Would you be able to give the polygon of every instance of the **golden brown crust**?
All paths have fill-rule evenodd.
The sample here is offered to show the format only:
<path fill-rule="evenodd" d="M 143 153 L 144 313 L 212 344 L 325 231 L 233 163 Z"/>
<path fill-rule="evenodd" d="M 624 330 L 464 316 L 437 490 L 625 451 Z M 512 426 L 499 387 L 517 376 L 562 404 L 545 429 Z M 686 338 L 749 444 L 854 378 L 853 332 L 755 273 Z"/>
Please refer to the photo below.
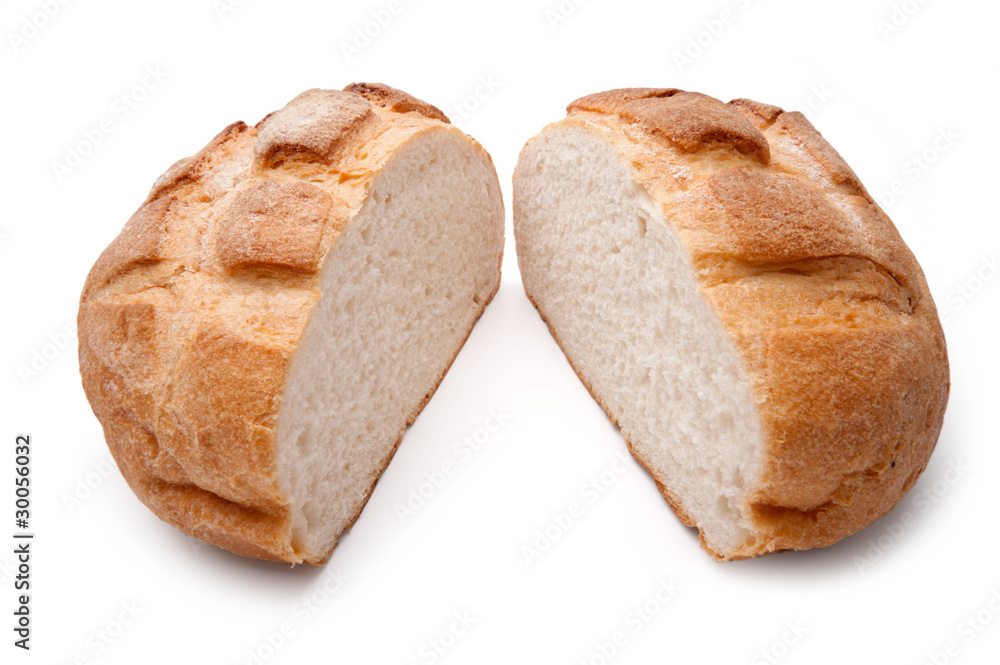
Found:
<path fill-rule="evenodd" d="M 318 294 L 319 270 L 342 229 L 364 204 L 369 185 L 395 149 L 421 132 L 447 130 L 428 105 L 391 88 L 372 83 L 359 92 L 310 90 L 251 128 L 241 122 L 230 125 L 197 154 L 172 166 L 155 184 L 148 198 L 94 265 L 84 286 L 78 316 L 80 367 L 84 388 L 123 476 L 142 501 L 161 518 L 192 535 L 245 556 L 289 562 L 323 563 L 330 553 L 301 553 L 292 548 L 289 502 L 278 480 L 275 440 L 278 413 L 289 365 Z"/>
<path fill-rule="evenodd" d="M 762 103 L 747 99 L 734 99 L 729 102 L 729 105 L 749 119 L 759 131 L 765 131 L 774 121 L 779 116 L 785 112 L 779 107 Z"/>
<path fill-rule="evenodd" d="M 279 111 L 268 116 L 259 126 L 259 135 L 254 147 L 255 158 L 261 166 L 277 166 L 279 162 L 287 160 L 329 164 L 335 160 L 341 148 L 360 135 L 368 124 L 376 122 L 375 112 L 370 103 L 361 96 L 342 91 L 313 89 L 300 94 Z"/>
<path fill-rule="evenodd" d="M 177 200 L 172 197 L 164 196 L 140 208 L 129 220 L 119 235 L 103 252 L 93 267 L 87 281 L 85 295 L 105 286 L 114 278 L 128 272 L 136 267 L 161 261 L 165 254 L 165 244 L 168 237 L 167 219 L 170 208 Z"/>
<path fill-rule="evenodd" d="M 317 269 L 321 258 L 321 241 L 334 202 L 331 195 L 317 186 L 301 181 L 287 182 L 260 180 L 242 191 L 221 216 L 215 236 L 216 251 L 222 264 L 230 270 L 258 266 L 276 266 L 312 272 Z"/>
<path fill-rule="evenodd" d="M 399 113 L 415 112 L 429 118 L 438 120 L 445 123 L 451 123 L 446 115 L 439 109 L 402 91 L 380 83 L 354 83 L 345 87 L 344 91 L 360 95 L 372 103 L 383 108 Z"/>
<path fill-rule="evenodd" d="M 723 144 L 741 153 L 752 156 L 763 165 L 767 165 L 769 158 L 769 145 L 754 125 L 732 108 L 706 95 L 681 91 L 676 89 L 653 89 L 640 88 L 614 90 L 583 97 L 570 104 L 568 110 L 570 114 L 576 111 L 587 111 L 617 115 L 623 122 L 637 125 L 650 134 L 668 140 L 684 152 L 695 153 L 717 144 Z"/>
<path fill-rule="evenodd" d="M 689 254 L 705 296 L 713 306 L 740 356 L 759 413 L 764 439 L 762 476 L 745 509 L 757 532 L 758 542 L 727 552 L 713 552 L 702 538 L 703 546 L 716 558 L 728 560 L 828 545 L 870 524 L 895 506 L 925 468 L 940 431 L 949 388 L 947 352 L 936 310 L 920 267 L 885 213 L 877 206 L 849 166 L 802 115 L 745 99 L 724 103 L 677 90 L 628 89 L 590 95 L 571 104 L 567 121 L 609 137 L 632 168 L 636 178 L 656 200 Z M 686 524 L 693 523 L 690 513 L 651 470 L 666 499 Z M 751 133 L 732 117 L 736 115 L 755 131 Z"/>
<path fill-rule="evenodd" d="M 218 155 L 222 146 L 245 132 L 249 129 L 243 121 L 238 121 L 229 125 L 218 134 L 200 151 L 194 155 L 179 160 L 157 179 L 148 196 L 147 202 L 158 199 L 171 190 L 189 184 L 198 182 L 200 174 L 211 168 L 210 157 Z"/>
<path fill-rule="evenodd" d="M 697 212 L 701 223 L 708 214 L 717 219 L 722 227 L 714 238 L 721 246 L 708 250 L 752 264 L 798 261 L 835 255 L 852 255 L 862 250 L 849 223 L 820 190 L 795 177 L 756 169 L 736 168 L 717 172 L 706 180 L 708 210 Z"/>

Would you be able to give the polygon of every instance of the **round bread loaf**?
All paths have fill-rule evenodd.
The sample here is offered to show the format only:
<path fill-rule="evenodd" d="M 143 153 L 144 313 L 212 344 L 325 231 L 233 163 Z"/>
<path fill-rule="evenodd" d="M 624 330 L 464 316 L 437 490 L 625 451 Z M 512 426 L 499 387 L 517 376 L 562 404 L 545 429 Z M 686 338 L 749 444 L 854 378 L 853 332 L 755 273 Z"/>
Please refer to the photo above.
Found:
<path fill-rule="evenodd" d="M 409 424 L 428 401 L 499 284 L 504 232 L 503 204 L 491 157 L 433 106 L 382 84 L 353 84 L 343 91 L 309 90 L 254 126 L 231 124 L 197 154 L 172 166 L 155 184 L 144 203 L 94 265 L 83 289 L 78 319 L 80 366 L 84 387 L 112 453 L 131 488 L 160 518 L 207 542 L 249 557 L 318 565 L 328 558 L 340 534 L 355 521 Z"/>
<path fill-rule="evenodd" d="M 646 467 L 683 523 L 699 528 L 703 548 L 719 559 L 740 559 L 782 550 L 827 546 L 867 526 L 895 506 L 925 468 L 939 435 L 949 390 L 947 353 L 941 325 L 921 269 L 894 227 L 845 162 L 802 115 L 745 99 L 724 103 L 705 95 L 672 89 L 620 89 L 582 97 L 568 106 L 568 117 L 545 128 L 522 151 L 514 177 L 514 224 L 519 266 L 526 291 L 584 384 L 620 427 L 635 458 Z"/>

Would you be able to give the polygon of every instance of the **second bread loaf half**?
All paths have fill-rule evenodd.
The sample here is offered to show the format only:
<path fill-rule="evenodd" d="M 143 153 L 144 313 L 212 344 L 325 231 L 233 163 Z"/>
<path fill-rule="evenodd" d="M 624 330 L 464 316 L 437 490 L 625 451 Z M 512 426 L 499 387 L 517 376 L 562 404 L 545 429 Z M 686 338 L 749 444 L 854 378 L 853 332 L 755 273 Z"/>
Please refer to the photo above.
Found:
<path fill-rule="evenodd" d="M 740 559 L 783 550 L 825 546 L 861 529 L 893 508 L 925 468 L 939 435 L 950 386 L 943 330 L 921 269 L 893 225 L 840 156 L 802 115 L 745 99 L 724 103 L 708 96 L 672 89 L 620 89 L 587 96 L 570 104 L 567 118 L 548 126 L 523 149 L 514 176 L 514 227 L 523 285 L 582 381 L 621 429 L 633 454 L 648 470 L 683 523 L 698 528 L 704 548 L 718 559 Z"/>
<path fill-rule="evenodd" d="M 124 477 L 139 497 L 162 519 L 203 540 L 249 557 L 316 564 L 327 560 L 341 533 L 355 521 L 409 425 L 426 404 L 499 285 L 504 232 L 503 204 L 491 157 L 433 106 L 381 84 L 353 84 L 345 90 L 308 90 L 255 126 L 233 123 L 198 153 L 171 166 L 89 273 L 79 308 L 80 365 L 84 388 Z"/>

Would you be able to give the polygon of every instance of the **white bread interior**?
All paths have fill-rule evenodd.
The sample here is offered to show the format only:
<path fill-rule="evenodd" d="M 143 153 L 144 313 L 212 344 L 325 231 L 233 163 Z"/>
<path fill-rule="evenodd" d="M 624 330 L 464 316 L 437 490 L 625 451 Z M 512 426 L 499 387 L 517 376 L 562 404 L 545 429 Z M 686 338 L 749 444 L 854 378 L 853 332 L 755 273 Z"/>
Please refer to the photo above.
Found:
<path fill-rule="evenodd" d="M 519 267 L 526 290 L 536 303 L 544 303 L 544 316 L 581 378 L 616 419 L 637 458 L 642 459 L 658 482 L 669 490 L 699 526 L 710 548 L 727 552 L 755 540 L 745 511 L 748 490 L 758 482 L 761 451 L 761 428 L 739 357 L 717 315 L 699 290 L 687 253 L 647 192 L 636 185 L 627 164 L 610 143 L 576 125 L 556 125 L 539 134 L 522 152 L 515 177 Z"/>
<path fill-rule="evenodd" d="M 326 260 L 320 279 L 321 296 L 311 315 L 289 373 L 277 430 L 280 472 L 291 500 L 294 548 L 309 559 L 333 549 L 338 535 L 356 518 L 399 441 L 403 431 L 437 385 L 483 307 L 497 287 L 498 214 L 502 220 L 492 163 L 457 132 L 441 132 L 419 135 L 397 151 L 375 179 L 361 209 L 342 232 Z"/>

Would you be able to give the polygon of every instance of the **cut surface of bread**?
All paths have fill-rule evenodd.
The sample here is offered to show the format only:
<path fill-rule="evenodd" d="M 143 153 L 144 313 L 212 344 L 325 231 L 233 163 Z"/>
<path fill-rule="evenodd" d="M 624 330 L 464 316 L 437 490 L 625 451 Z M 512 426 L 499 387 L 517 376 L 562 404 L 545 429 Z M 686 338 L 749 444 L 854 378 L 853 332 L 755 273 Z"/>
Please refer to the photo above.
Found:
<path fill-rule="evenodd" d="M 354 518 L 395 449 L 405 423 L 411 422 L 435 387 L 498 284 L 498 215 L 502 226 L 492 167 L 467 147 L 467 138 L 452 132 L 442 132 L 400 149 L 372 185 L 366 202 L 330 252 L 320 282 L 320 296 L 291 367 L 276 438 L 293 506 L 293 543 L 308 551 L 323 551 Z"/>
<path fill-rule="evenodd" d="M 872 522 L 895 505 L 924 468 L 939 434 L 948 391 L 947 356 L 939 321 L 920 269 L 891 223 L 840 157 L 800 115 L 742 99 L 726 104 L 706 96 L 669 89 L 624 89 L 588 96 L 570 105 L 568 118 L 547 127 L 524 147 L 514 175 L 514 221 L 519 265 L 525 289 L 582 381 L 621 429 L 633 455 L 649 470 L 666 499 L 686 525 L 698 527 L 704 548 L 718 559 L 740 559 L 777 551 L 829 545 Z"/>
<path fill-rule="evenodd" d="M 430 105 L 382 84 L 354 84 L 343 91 L 309 90 L 253 127 L 233 124 L 194 157 L 179 162 L 158 180 L 147 200 L 97 262 L 84 287 L 79 316 L 81 374 L 86 391 L 120 469 L 134 491 L 157 515 L 192 535 L 245 556 L 298 563 L 322 564 L 359 514 L 409 425 L 428 401 L 499 284 L 503 237 L 503 206 L 495 170 L 487 153 Z"/>
<path fill-rule="evenodd" d="M 532 299 L 544 305 L 545 316 L 574 366 L 626 433 L 634 454 L 663 473 L 661 481 L 699 522 L 708 540 L 728 549 L 743 545 L 751 534 L 738 506 L 746 485 L 756 481 L 761 435 L 752 397 L 736 351 L 699 287 L 683 246 L 649 195 L 636 186 L 627 165 L 609 143 L 580 128 L 569 126 L 549 130 L 520 161 L 519 172 L 547 175 L 519 180 L 518 209 L 522 269 L 530 278 Z"/>

